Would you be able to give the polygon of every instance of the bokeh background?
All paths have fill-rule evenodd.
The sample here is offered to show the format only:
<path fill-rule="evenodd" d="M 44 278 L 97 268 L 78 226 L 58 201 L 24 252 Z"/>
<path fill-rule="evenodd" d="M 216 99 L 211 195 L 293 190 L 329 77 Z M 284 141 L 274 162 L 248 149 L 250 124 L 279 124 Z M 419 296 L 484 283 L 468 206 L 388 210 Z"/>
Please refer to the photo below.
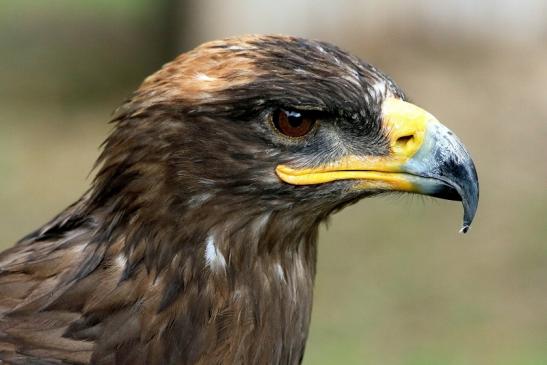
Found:
<path fill-rule="evenodd" d="M 459 364 L 547 364 L 547 58 L 547 1 L 433 0 L 306 1 L 56 0 L 0 0 L 0 248 L 7 247 L 75 200 L 89 186 L 91 167 L 110 128 L 107 123 L 112 110 L 148 75 L 173 56 L 206 40 L 247 33 L 285 33 L 330 41 L 354 53 L 393 76 L 417 104 L 431 111 L 460 136 L 474 157 L 481 181 L 481 199 L 477 219 L 468 235 L 457 234 L 463 212 L 457 203 L 414 197 L 387 196 L 364 201 L 334 216 L 322 233 L 313 318 L 304 364 Z"/>

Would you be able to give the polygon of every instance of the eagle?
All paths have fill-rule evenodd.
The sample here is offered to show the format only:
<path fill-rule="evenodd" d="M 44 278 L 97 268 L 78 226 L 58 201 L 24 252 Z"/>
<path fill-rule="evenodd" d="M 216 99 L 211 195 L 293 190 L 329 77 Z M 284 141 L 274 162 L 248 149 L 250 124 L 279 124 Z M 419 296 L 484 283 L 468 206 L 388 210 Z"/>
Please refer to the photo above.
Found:
<path fill-rule="evenodd" d="M 77 202 L 0 254 L 0 364 L 301 364 L 309 328 L 317 252 L 318 227 L 329 215 L 364 198 L 388 192 L 414 193 L 463 202 L 463 232 L 469 228 L 477 208 L 479 194 L 478 179 L 472 159 L 460 140 L 427 111 L 409 102 L 402 89 L 389 77 L 371 65 L 329 43 L 279 35 L 253 35 L 208 42 L 178 57 L 147 78 L 112 116 L 113 129 L 103 145 L 92 184 Z"/>

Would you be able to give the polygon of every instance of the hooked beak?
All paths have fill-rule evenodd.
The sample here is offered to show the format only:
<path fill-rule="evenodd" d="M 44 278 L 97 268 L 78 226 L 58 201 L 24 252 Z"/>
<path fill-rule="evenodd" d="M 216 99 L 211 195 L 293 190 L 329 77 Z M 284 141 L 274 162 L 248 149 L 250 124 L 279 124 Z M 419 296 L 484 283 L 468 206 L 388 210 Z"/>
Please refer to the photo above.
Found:
<path fill-rule="evenodd" d="M 445 199 L 462 201 L 464 210 L 463 225 L 460 232 L 467 233 L 477 209 L 479 196 L 479 184 L 474 164 L 469 154 L 459 139 L 433 116 L 426 111 L 412 104 L 396 98 L 387 98 L 382 105 L 383 126 L 390 141 L 390 153 L 385 156 L 363 156 L 351 155 L 319 167 L 299 169 L 284 165 L 277 165 L 276 172 L 280 179 L 287 183 L 295 185 L 309 185 L 326 183 L 338 180 L 358 179 L 357 188 L 380 191 L 400 191 L 417 193 Z"/>

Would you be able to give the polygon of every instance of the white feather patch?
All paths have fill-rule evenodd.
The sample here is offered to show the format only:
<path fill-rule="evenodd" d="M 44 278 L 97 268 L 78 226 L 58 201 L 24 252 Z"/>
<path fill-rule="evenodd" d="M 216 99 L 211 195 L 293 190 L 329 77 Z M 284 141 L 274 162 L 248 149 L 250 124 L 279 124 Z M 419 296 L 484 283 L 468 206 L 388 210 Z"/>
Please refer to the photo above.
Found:
<path fill-rule="evenodd" d="M 285 280 L 285 275 L 282 267 L 279 263 L 275 263 L 274 268 L 276 274 L 279 280 L 284 282 Z"/>
<path fill-rule="evenodd" d="M 210 76 L 204 73 L 200 73 L 202 72 L 196 74 L 195 78 L 200 81 L 208 81 L 206 82 L 214 81 L 217 79 L 215 78 Z"/>
<path fill-rule="evenodd" d="M 116 265 L 121 269 L 124 270 L 127 263 L 127 258 L 123 253 L 122 255 L 121 253 L 116 256 L 115 261 Z"/>
<path fill-rule="evenodd" d="M 206 240 L 205 251 L 205 261 L 207 266 L 212 270 L 224 269 L 226 266 L 226 261 L 223 255 L 220 251 L 216 245 L 213 236 L 208 236 Z"/>

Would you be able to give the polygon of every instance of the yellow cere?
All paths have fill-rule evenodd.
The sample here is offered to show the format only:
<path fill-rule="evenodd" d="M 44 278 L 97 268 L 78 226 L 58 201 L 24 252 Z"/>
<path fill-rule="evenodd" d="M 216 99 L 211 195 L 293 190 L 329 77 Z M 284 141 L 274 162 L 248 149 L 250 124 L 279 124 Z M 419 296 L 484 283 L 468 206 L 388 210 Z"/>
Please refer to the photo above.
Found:
<path fill-rule="evenodd" d="M 389 137 L 391 150 L 392 152 L 391 157 L 396 159 L 401 162 L 405 162 L 413 156 L 422 145 L 428 121 L 436 119 L 433 116 L 423 109 L 413 104 L 394 98 L 387 98 L 382 105 L 383 127 L 386 131 Z"/>
<path fill-rule="evenodd" d="M 406 191 L 416 191 L 413 185 L 405 173 L 404 168 L 405 163 L 414 156 L 421 146 L 423 142 L 428 122 L 436 119 L 424 110 L 410 103 L 394 98 L 387 98 L 384 102 L 382 108 L 383 127 L 390 142 L 390 154 L 386 156 L 347 156 L 339 160 L 314 168 L 298 169 L 283 165 L 277 165 L 276 172 L 281 181 L 294 185 L 309 185 L 326 183 L 338 180 L 357 179 L 361 181 L 356 188 L 383 189 Z"/>

